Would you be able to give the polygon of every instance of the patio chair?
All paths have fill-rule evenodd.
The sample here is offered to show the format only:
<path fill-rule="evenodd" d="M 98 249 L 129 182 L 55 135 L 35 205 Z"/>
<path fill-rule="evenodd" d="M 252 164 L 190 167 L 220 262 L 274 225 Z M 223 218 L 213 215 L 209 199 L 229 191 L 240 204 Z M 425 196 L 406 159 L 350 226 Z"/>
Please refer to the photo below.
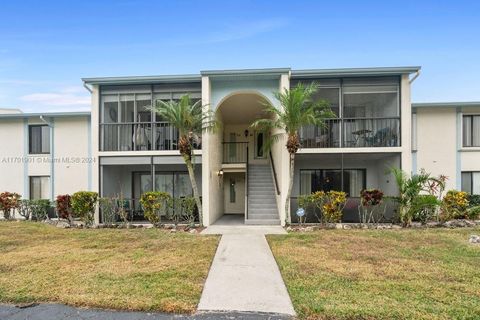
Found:
<path fill-rule="evenodd" d="M 376 131 L 374 135 L 369 137 L 364 137 L 365 141 L 368 146 L 377 147 L 385 147 L 396 146 L 397 144 L 397 136 L 395 132 L 390 127 L 386 127 Z"/>

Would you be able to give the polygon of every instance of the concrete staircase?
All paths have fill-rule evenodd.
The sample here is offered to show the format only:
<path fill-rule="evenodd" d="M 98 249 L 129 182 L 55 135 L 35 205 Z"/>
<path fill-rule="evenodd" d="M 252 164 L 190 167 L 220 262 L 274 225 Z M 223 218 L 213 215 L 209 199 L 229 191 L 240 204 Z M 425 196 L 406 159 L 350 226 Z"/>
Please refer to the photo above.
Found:
<path fill-rule="evenodd" d="M 248 168 L 248 215 L 245 224 L 254 225 L 279 225 L 280 223 L 276 201 L 276 197 L 274 181 L 272 175 L 271 169 L 269 164 L 265 165 L 260 165 L 250 164 Z"/>

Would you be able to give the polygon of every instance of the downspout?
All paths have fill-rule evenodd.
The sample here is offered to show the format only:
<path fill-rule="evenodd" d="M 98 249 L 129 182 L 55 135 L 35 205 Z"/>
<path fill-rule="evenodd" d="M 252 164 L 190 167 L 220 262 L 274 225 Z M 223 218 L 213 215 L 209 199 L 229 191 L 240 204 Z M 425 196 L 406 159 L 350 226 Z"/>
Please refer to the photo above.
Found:
<path fill-rule="evenodd" d="M 91 88 L 84 82 L 83 84 L 84 88 L 86 88 L 91 94 L 93 92 Z"/>
<path fill-rule="evenodd" d="M 412 78 L 412 79 L 409 80 L 409 84 L 411 84 L 418 78 L 420 74 L 420 70 L 418 70 Z"/>

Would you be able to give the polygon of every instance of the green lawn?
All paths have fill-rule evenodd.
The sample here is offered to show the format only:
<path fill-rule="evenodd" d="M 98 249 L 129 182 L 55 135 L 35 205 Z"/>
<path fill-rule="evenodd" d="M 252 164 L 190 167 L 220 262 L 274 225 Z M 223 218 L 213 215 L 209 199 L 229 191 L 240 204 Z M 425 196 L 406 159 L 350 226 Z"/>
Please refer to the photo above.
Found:
<path fill-rule="evenodd" d="M 279 266 L 296 310 L 301 318 L 316 319 L 480 319 L 480 247 L 468 243 L 469 234 L 480 234 L 480 228 L 473 229 L 377 230 L 325 230 L 309 233 L 297 233 L 279 236 L 269 236 L 268 240 Z"/>
<path fill-rule="evenodd" d="M 157 229 L 61 229 L 46 224 L 27 222 L 0 222 L 0 302 L 8 303 L 31 302 L 58 302 L 78 306 L 136 310 L 152 310 L 170 312 L 192 312 L 196 309 L 206 277 L 218 243 L 219 237 L 210 237 L 181 233 L 173 234 Z"/>

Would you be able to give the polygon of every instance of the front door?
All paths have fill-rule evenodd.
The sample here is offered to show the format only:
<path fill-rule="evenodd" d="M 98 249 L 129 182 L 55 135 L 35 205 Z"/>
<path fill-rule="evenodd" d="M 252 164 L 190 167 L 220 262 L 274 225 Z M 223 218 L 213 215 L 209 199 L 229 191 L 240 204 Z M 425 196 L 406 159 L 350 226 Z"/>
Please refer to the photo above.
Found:
<path fill-rule="evenodd" d="M 224 192 L 224 214 L 245 214 L 245 173 L 225 173 L 223 178 Z"/>

